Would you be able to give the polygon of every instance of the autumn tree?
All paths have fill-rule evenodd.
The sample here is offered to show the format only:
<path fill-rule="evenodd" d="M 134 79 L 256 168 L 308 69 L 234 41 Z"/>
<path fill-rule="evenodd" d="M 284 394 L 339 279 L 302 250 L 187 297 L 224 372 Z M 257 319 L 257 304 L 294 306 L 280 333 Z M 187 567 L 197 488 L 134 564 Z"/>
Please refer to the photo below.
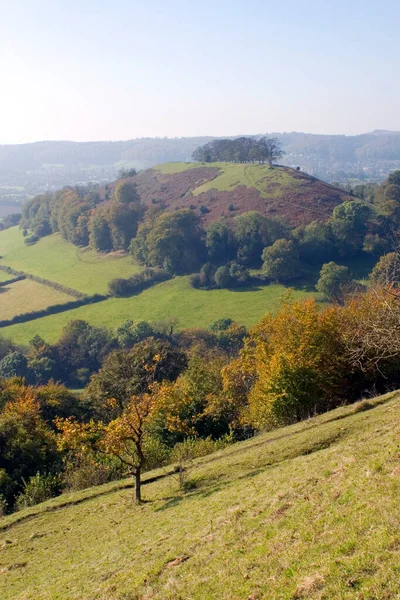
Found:
<path fill-rule="evenodd" d="M 391 252 L 381 257 L 373 269 L 370 275 L 370 279 L 372 283 L 379 286 L 398 285 L 400 278 L 400 258 L 398 252 Z"/>
<path fill-rule="evenodd" d="M 242 404 L 242 413 L 244 421 L 256 428 L 273 427 L 293 422 L 333 407 L 349 394 L 349 388 L 345 381 L 352 376 L 340 332 L 340 321 L 337 309 L 333 308 L 320 310 L 314 300 L 294 303 L 289 299 L 284 301 L 280 310 L 275 316 L 268 314 L 252 329 L 239 358 L 226 368 L 224 374 L 224 391 L 231 399 Z"/>
<path fill-rule="evenodd" d="M 135 503 L 141 503 L 141 476 L 143 468 L 145 464 L 145 443 L 148 433 L 147 428 L 156 410 L 156 397 L 150 389 L 150 392 L 131 396 L 121 416 L 109 423 L 106 429 L 103 444 L 105 451 L 109 454 L 119 459 L 123 465 L 127 467 L 135 479 Z"/>

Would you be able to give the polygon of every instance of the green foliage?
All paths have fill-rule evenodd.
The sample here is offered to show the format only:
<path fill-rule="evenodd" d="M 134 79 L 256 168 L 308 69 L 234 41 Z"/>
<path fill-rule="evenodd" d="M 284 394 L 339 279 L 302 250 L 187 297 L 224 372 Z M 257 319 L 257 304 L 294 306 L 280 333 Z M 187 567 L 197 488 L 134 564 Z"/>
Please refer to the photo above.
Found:
<path fill-rule="evenodd" d="M 308 263 L 315 264 L 319 264 L 333 258 L 336 252 L 335 245 L 335 241 L 330 228 L 329 224 L 318 221 L 314 221 L 303 228 L 299 228 L 295 231 L 295 235 L 299 243 L 299 251 L 301 259 Z"/>
<path fill-rule="evenodd" d="M 299 277 L 301 273 L 300 269 L 299 254 L 294 242 L 290 240 L 281 239 L 276 241 L 272 246 L 265 248 L 262 254 L 263 266 L 263 272 L 266 277 L 274 281 L 283 282 L 288 282 Z"/>
<path fill-rule="evenodd" d="M 120 278 L 110 281 L 108 286 L 109 294 L 115 297 L 121 297 L 128 296 L 135 293 L 138 293 L 151 286 L 164 281 L 168 280 L 171 276 L 168 272 L 162 269 L 149 267 L 139 273 L 133 275 L 128 279 Z"/>
<path fill-rule="evenodd" d="M 213 223 L 207 228 L 206 237 L 206 245 L 210 261 L 217 264 L 227 262 L 235 258 L 237 250 L 237 246 L 234 232 L 228 224 L 222 220 L 220 220 Z"/>
<path fill-rule="evenodd" d="M 245 137 L 241 137 L 232 140 L 228 139 L 216 139 L 196 149 L 193 153 L 193 159 L 202 162 L 235 162 L 244 163 L 257 161 L 261 163 L 267 162 L 271 165 L 282 157 L 284 153 L 281 149 L 279 141 L 275 138 L 269 138 L 263 137 L 259 139 Z"/>
<path fill-rule="evenodd" d="M 0 362 L 0 377 L 4 378 L 21 377 L 26 377 L 28 374 L 28 362 L 25 356 L 21 353 L 17 351 L 14 351 L 4 357 Z"/>
<path fill-rule="evenodd" d="M 338 265 L 334 262 L 330 262 L 323 265 L 320 272 L 320 276 L 316 286 L 316 288 L 327 300 L 342 303 L 343 301 L 345 292 L 348 287 L 351 280 L 348 267 Z"/>
<path fill-rule="evenodd" d="M 120 181 L 116 186 L 114 192 L 114 197 L 115 201 L 126 204 L 133 202 L 139 202 L 140 198 L 137 191 L 137 185 L 129 181 Z"/>
<path fill-rule="evenodd" d="M 49 475 L 36 473 L 36 475 L 30 477 L 28 481 L 24 483 L 23 488 L 16 501 L 16 508 L 19 510 L 36 505 L 60 494 L 62 489 L 62 477 L 59 475 Z"/>
<path fill-rule="evenodd" d="M 237 253 L 238 260 L 244 264 L 255 265 L 259 264 L 264 247 L 271 245 L 280 238 L 285 237 L 285 227 L 278 222 L 268 218 L 255 211 L 247 212 L 235 217 L 235 235 L 238 248 Z"/>
<path fill-rule="evenodd" d="M 224 288 L 229 287 L 232 281 L 231 275 L 230 274 L 230 270 L 228 266 L 220 266 L 216 271 L 214 277 L 215 284 L 220 288 Z"/>
<path fill-rule="evenodd" d="M 130 350 L 116 350 L 107 355 L 99 371 L 94 375 L 85 391 L 85 397 L 92 405 L 99 417 L 108 421 L 120 415 L 132 395 L 148 392 L 150 385 L 155 382 L 160 382 L 164 380 L 173 381 L 187 365 L 186 354 L 168 342 L 150 338 L 137 344 Z M 110 399 L 114 399 L 116 403 L 115 407 L 106 404 Z"/>
<path fill-rule="evenodd" d="M 171 214 L 164 213 L 157 216 L 151 226 L 146 222 L 139 227 L 137 238 L 132 242 L 131 251 L 137 261 L 152 267 L 160 267 L 174 274 L 190 273 L 196 271 L 205 255 L 204 237 L 199 218 L 189 210 L 180 210 Z"/>

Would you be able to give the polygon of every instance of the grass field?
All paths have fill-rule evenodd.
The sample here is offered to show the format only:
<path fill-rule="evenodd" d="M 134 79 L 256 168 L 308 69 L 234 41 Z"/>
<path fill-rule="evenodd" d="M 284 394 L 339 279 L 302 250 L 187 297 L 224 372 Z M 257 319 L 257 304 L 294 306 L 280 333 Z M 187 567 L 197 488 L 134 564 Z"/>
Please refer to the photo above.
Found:
<path fill-rule="evenodd" d="M 207 291 L 194 289 L 190 285 L 187 277 L 178 277 L 158 285 L 130 298 L 112 298 L 98 304 L 88 305 L 66 312 L 0 329 L 3 336 L 12 338 L 15 342 L 25 344 L 37 333 L 49 342 L 54 342 L 59 338 L 62 328 L 72 319 L 83 319 L 94 325 L 116 327 L 126 319 L 137 320 L 146 320 L 152 322 L 171 317 L 177 318 L 179 328 L 194 327 L 206 327 L 218 318 L 229 317 L 246 325 L 252 325 L 261 318 L 265 312 L 277 309 L 280 299 L 285 292 L 285 287 L 278 285 L 272 285 L 237 291 L 225 290 L 215 290 Z M 310 296 L 318 297 L 318 294 L 299 290 L 293 292 L 295 299 Z"/>
<path fill-rule="evenodd" d="M 181 493 L 174 478 L 169 475 L 144 487 L 145 504 L 133 506 L 131 484 L 128 480 L 67 495 L 0 520 L 0 595 L 3 600 L 384 600 L 400 598 L 400 467 L 399 444 L 400 397 L 394 393 L 378 399 L 339 409 L 299 424 L 262 435 L 196 461 L 189 475 L 191 490 L 185 494 Z M 163 470 L 146 476 L 164 475 Z"/>
<path fill-rule="evenodd" d="M 13 278 L 13 275 L 11 275 L 5 272 L 0 270 L 0 282 L 3 282 L 9 280 Z"/>
<path fill-rule="evenodd" d="M 28 279 L 25 279 L 0 288 L 0 319 L 9 319 L 22 313 L 43 309 L 49 306 L 64 303 L 73 300 L 69 295 L 64 294 L 49 287 Z"/>
<path fill-rule="evenodd" d="M 59 283 L 87 294 L 100 293 L 106 292 L 108 282 L 112 279 L 118 277 L 126 277 L 141 269 L 134 265 L 129 256 L 119 257 L 99 254 L 94 251 L 81 249 L 63 240 L 60 235 L 56 234 L 42 238 L 38 243 L 32 246 L 25 246 L 22 234 L 18 226 L 0 232 L 0 248 L 1 264 Z"/>
<path fill-rule="evenodd" d="M 281 186 L 288 187 L 299 186 L 302 182 L 293 178 L 292 172 L 284 168 L 276 167 L 272 168 L 268 165 L 252 164 L 224 163 L 177 163 L 168 163 L 155 167 L 156 170 L 166 175 L 171 175 L 192 169 L 201 167 L 216 168 L 220 168 L 220 173 L 216 178 L 211 180 L 192 190 L 193 195 L 197 196 L 202 193 L 215 189 L 219 191 L 229 191 L 240 185 L 258 189 L 263 197 L 274 195 L 274 186 L 282 194 Z M 273 184 L 267 193 L 265 188 L 266 184 Z"/>

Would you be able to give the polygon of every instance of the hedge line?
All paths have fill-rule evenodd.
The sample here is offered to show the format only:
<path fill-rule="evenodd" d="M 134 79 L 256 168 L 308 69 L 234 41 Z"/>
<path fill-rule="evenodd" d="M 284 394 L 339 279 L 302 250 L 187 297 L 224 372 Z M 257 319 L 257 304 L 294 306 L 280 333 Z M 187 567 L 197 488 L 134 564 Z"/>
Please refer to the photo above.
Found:
<path fill-rule="evenodd" d="M 19 323 L 27 322 L 53 314 L 57 314 L 63 312 L 86 305 L 100 302 L 106 300 L 109 296 L 98 294 L 90 296 L 85 296 L 84 298 L 71 301 L 61 304 L 50 306 L 44 309 L 29 312 L 14 316 L 12 319 L 4 320 L 0 320 L 0 328 Z"/>
<path fill-rule="evenodd" d="M 9 267 L 0 264 L 0 270 L 16 276 L 17 277 L 24 277 L 32 280 L 38 283 L 52 288 L 64 294 L 69 295 L 78 299 L 82 299 L 86 298 L 86 295 L 78 291 L 55 282 L 36 276 L 26 273 L 22 271 L 17 271 Z"/>
<path fill-rule="evenodd" d="M 123 297 L 139 293 L 144 290 L 156 284 L 170 279 L 172 275 L 163 269 L 155 268 L 147 268 L 139 273 L 134 274 L 130 277 L 126 279 L 122 278 L 119 278 L 111 280 L 108 285 L 109 295 L 116 297 Z"/>
<path fill-rule="evenodd" d="M 21 280 L 27 279 L 25 275 L 21 275 L 16 277 L 3 281 L 0 282 L 0 287 L 3 287 L 12 284 Z"/>

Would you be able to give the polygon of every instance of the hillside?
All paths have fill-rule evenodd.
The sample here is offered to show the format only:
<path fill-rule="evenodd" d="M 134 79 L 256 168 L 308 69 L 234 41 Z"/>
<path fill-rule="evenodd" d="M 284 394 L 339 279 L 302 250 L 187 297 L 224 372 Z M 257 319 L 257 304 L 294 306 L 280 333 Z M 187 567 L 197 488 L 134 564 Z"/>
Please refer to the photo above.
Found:
<path fill-rule="evenodd" d="M 147 169 L 164 162 L 190 160 L 193 152 L 196 148 L 210 141 L 214 137 L 194 137 L 190 138 L 147 138 L 110 142 L 87 142 L 47 141 L 16 145 L 0 145 L 0 204 L 9 204 L 15 201 L 21 202 L 34 195 L 50 189 L 54 190 L 66 185 L 74 185 L 89 182 L 113 181 L 121 167 L 134 167 L 138 169 Z M 296 132 L 267 134 L 278 138 L 285 153 L 283 164 L 294 167 L 299 166 L 311 174 L 329 181 L 343 180 L 347 177 L 356 177 L 371 181 L 384 179 L 389 172 L 400 167 L 400 132 L 376 131 L 356 136 L 336 135 L 319 135 Z"/>
<path fill-rule="evenodd" d="M 285 289 L 283 285 L 261 285 L 238 291 L 224 289 L 207 291 L 191 288 L 187 277 L 177 277 L 168 282 L 162 283 L 129 298 L 110 298 L 98 303 L 39 318 L 22 323 L 0 328 L 0 334 L 22 344 L 26 344 L 37 334 L 53 344 L 60 336 L 63 327 L 72 319 L 83 319 L 94 325 L 116 327 L 126 320 L 136 320 L 160 321 L 167 318 L 176 318 L 179 328 L 192 327 L 207 327 L 217 319 L 227 317 L 251 326 L 268 310 L 275 310 Z M 6 266 L 68 287 L 86 294 L 105 293 L 110 280 L 117 277 L 125 277 L 141 269 L 130 257 L 115 253 L 104 255 L 88 249 L 80 249 L 67 242 L 58 234 L 45 237 L 33 246 L 26 246 L 20 230 L 15 227 L 0 232 L 0 266 Z M 27 294 L 19 295 L 20 301 L 16 304 L 17 291 L 29 282 L 23 281 L 0 288 L 0 313 L 8 318 L 26 312 L 42 307 L 58 304 L 58 297 L 53 297 L 57 292 L 43 285 L 35 284 L 43 293 L 40 298 Z M 300 288 L 293 293 L 295 298 L 319 295 Z M 11 277 L 0 270 L 0 282 Z"/>
<path fill-rule="evenodd" d="M 142 172 L 132 179 L 138 184 L 138 191 L 143 202 L 149 205 L 158 203 L 170 211 L 183 208 L 189 208 L 200 211 L 206 224 L 223 216 L 230 218 L 247 211 L 255 210 L 268 216 L 280 217 L 294 226 L 306 224 L 314 220 L 326 220 L 332 213 L 335 206 L 350 198 L 344 191 L 296 170 L 284 167 L 270 167 L 266 165 L 250 164 L 213 163 L 204 164 L 195 163 L 167 163 Z"/>
<path fill-rule="evenodd" d="M 251 439 L 197 461 L 189 474 L 189 490 L 184 494 L 178 491 L 176 480 L 165 470 L 149 473 L 144 491 L 145 503 L 139 507 L 132 504 L 132 483 L 128 480 L 64 496 L 0 519 L 0 591 L 3 600 L 82 600 L 175 600 L 192 598 L 198 600 L 287 600 L 291 599 L 380 600 L 400 597 L 399 567 L 400 563 L 399 508 L 400 479 L 399 438 L 400 397 L 397 392 L 379 398 L 336 410 L 313 419 Z"/>

